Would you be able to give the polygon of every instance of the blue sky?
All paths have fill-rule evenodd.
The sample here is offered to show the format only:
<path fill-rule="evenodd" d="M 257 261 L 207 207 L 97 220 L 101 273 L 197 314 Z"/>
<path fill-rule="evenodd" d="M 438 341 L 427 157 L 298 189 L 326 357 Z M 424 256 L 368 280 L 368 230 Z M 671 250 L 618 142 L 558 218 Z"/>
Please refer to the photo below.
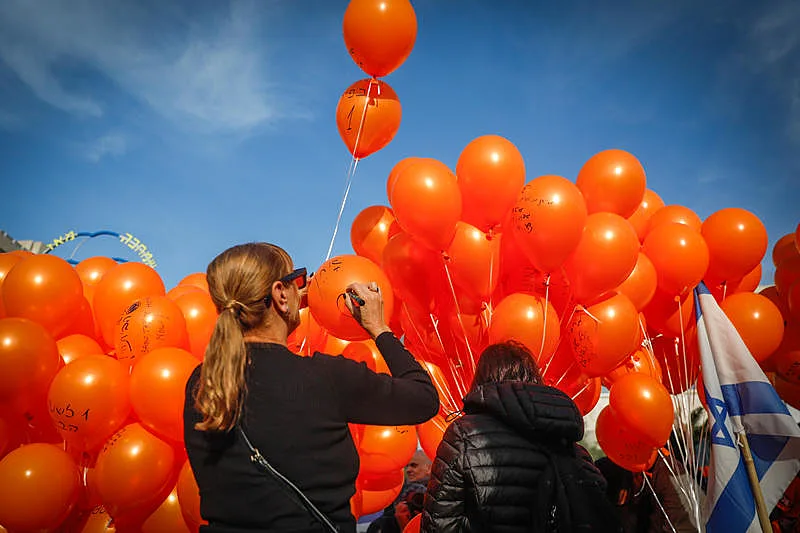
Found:
<path fill-rule="evenodd" d="M 346 1 L 323 0 L 263 1 L 3 0 L 0 7 L 0 227 L 16 238 L 49 241 L 68 230 L 132 232 L 152 250 L 168 287 L 188 273 L 202 271 L 216 254 L 235 243 L 264 239 L 286 247 L 298 263 L 315 269 L 325 256 L 341 198 L 350 155 L 337 134 L 334 115 L 339 96 L 352 82 L 365 77 L 348 56 L 340 29 Z M 360 163 L 333 253 L 350 253 L 349 225 L 358 212 L 369 205 L 386 204 L 385 181 L 393 164 L 405 156 L 435 157 L 454 169 L 459 153 L 471 139 L 491 132 L 515 142 L 526 159 L 528 179 L 553 172 L 574 179 L 583 161 L 604 148 L 623 148 L 639 157 L 648 172 L 648 185 L 668 203 L 685 204 L 703 217 L 724 206 L 751 209 L 766 225 L 772 244 L 800 220 L 800 2 L 725 2 L 724 8 L 689 2 L 562 2 L 414 1 L 419 23 L 418 41 L 408 61 L 387 79 L 403 104 L 403 122 L 393 143 Z M 105 237 L 83 245 L 76 257 L 126 254 L 119 245 Z M 768 255 L 763 282 L 770 284 L 773 270 Z"/>

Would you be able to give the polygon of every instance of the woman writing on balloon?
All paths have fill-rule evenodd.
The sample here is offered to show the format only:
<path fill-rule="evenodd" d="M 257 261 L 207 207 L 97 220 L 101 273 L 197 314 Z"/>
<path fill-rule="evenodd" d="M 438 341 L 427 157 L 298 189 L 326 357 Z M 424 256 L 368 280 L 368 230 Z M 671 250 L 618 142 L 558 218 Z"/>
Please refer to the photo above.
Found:
<path fill-rule="evenodd" d="M 430 419 L 438 410 L 438 395 L 428 375 L 385 324 L 382 296 L 377 284 L 352 284 L 348 289 L 352 296 L 346 299 L 348 309 L 376 343 L 393 375 L 375 374 L 362 363 L 317 353 L 310 357 L 297 356 L 287 348 L 287 337 L 299 324 L 299 308 L 307 283 L 305 269 L 294 269 L 290 256 L 281 248 L 264 242 L 234 246 L 216 257 L 208 267 L 207 278 L 212 299 L 220 313 L 202 365 L 196 369 L 187 383 L 184 413 L 184 430 L 187 453 L 201 493 L 201 516 L 209 523 L 200 530 L 215 533 L 251 531 L 356 531 L 349 501 L 353 494 L 360 461 L 347 424 L 403 425 L 418 424 Z"/>

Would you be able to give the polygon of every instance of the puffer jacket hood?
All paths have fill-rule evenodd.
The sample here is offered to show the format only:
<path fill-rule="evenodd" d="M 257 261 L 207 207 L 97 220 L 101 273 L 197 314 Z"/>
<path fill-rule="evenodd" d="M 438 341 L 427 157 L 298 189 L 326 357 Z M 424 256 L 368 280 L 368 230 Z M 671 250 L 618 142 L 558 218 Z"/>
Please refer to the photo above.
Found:
<path fill-rule="evenodd" d="M 580 441 L 583 437 L 584 429 L 582 416 L 573 401 L 563 392 L 553 387 L 519 382 L 486 383 L 464 397 L 464 411 L 468 414 L 487 414 L 503 422 L 525 438 L 532 441 L 566 441 L 572 443 Z"/>

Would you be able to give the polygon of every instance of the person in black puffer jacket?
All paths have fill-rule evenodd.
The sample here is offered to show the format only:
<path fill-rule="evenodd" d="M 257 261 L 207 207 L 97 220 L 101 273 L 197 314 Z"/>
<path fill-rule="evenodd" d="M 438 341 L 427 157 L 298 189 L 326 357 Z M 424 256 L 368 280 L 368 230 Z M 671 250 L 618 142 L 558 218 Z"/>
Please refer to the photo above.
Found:
<path fill-rule="evenodd" d="M 481 355 L 471 390 L 464 399 L 464 415 L 450 424 L 437 451 L 425 500 L 421 529 L 422 533 L 483 532 L 619 531 L 619 521 L 605 498 L 605 480 L 594 466 L 588 453 L 576 443 L 583 437 L 583 420 L 573 401 L 560 390 L 542 385 L 539 370 L 530 352 L 522 344 L 507 342 L 489 346 Z"/>

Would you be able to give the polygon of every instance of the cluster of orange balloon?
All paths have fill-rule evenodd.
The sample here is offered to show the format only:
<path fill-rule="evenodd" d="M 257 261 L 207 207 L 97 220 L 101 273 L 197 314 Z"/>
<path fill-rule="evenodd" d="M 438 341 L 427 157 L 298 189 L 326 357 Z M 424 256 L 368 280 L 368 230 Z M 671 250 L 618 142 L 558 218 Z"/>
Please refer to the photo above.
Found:
<path fill-rule="evenodd" d="M 336 121 L 339 132 L 354 160 L 362 159 L 386 146 L 395 136 L 400 126 L 402 111 L 397 95 L 390 85 L 377 78 L 386 76 L 397 69 L 409 56 L 415 43 L 417 32 L 417 22 L 415 12 L 409 0 L 351 0 L 345 12 L 343 24 L 344 41 L 351 56 L 358 66 L 371 77 L 354 82 L 341 96 L 336 111 Z"/>
<path fill-rule="evenodd" d="M 597 432 L 605 452 L 622 466 L 635 470 L 645 468 L 657 448 L 667 441 L 675 418 L 671 395 L 693 388 L 700 370 L 693 316 L 693 288 L 703 279 L 718 299 L 757 360 L 766 361 L 773 352 L 784 353 L 781 378 L 789 385 L 797 375 L 797 352 L 777 304 L 762 294 L 753 294 L 761 278 L 760 263 L 767 249 L 767 232 L 758 217 L 743 209 L 725 208 L 702 220 L 686 206 L 666 204 L 647 186 L 644 168 L 630 152 L 609 149 L 592 156 L 583 166 L 574 182 L 559 176 L 543 175 L 526 182 L 525 160 L 510 140 L 491 134 L 471 141 L 460 155 L 455 172 L 436 159 L 411 157 L 397 163 L 387 178 L 389 206 L 373 205 L 360 212 L 351 226 L 351 242 L 357 256 L 338 256 L 324 264 L 311 287 L 310 313 L 298 335 L 298 347 L 368 345 L 336 297 L 350 281 L 378 280 L 387 297 L 386 314 L 392 327 L 432 375 L 444 406 L 441 415 L 417 428 L 422 447 L 433 457 L 450 414 L 457 412 L 474 373 L 476 357 L 488 343 L 512 339 L 522 342 L 535 354 L 547 382 L 567 392 L 585 414 L 597 404 L 602 385 L 611 389 L 611 404 L 599 419 Z M 797 260 L 788 257 L 776 273 L 789 307 L 796 298 Z M 363 360 L 380 361 L 372 346 L 358 350 Z M 302 332 L 314 329 L 316 338 Z"/>
<path fill-rule="evenodd" d="M 203 273 L 192 274 L 167 293 L 160 277 L 152 268 L 139 262 L 118 264 L 108 257 L 92 257 L 73 267 L 60 257 L 22 252 L 0 253 L 0 462 L 0 525 L 11 531 L 65 531 L 87 533 L 106 531 L 197 531 L 200 524 L 199 493 L 187 461 L 182 436 L 182 417 L 185 382 L 202 358 L 217 317 Z"/>

